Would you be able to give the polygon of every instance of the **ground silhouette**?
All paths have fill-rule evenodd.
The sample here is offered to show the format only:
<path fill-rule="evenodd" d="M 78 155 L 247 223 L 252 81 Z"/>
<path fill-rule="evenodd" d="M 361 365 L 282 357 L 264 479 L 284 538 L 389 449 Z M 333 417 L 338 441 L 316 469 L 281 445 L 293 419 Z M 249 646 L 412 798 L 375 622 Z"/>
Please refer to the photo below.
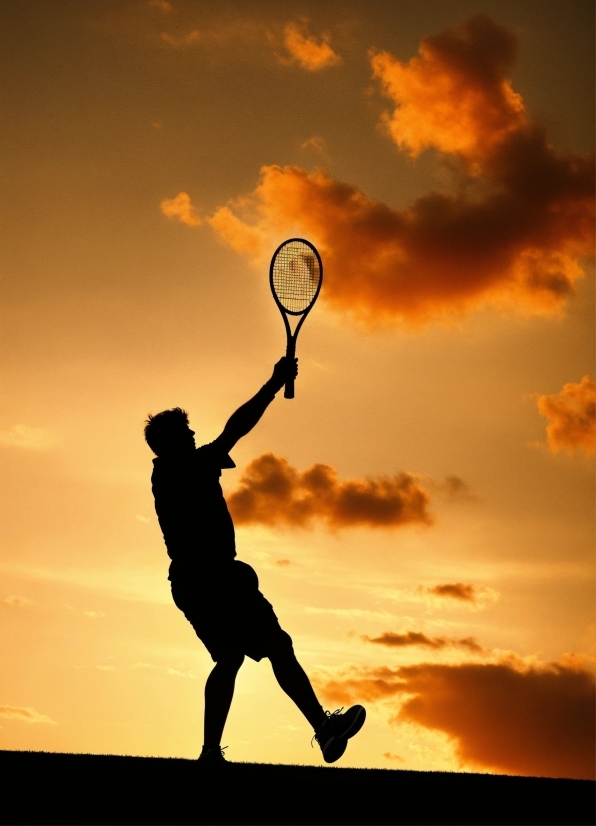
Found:
<path fill-rule="evenodd" d="M 0 775 L 3 787 L 0 822 L 4 824 L 259 824 L 428 824 L 595 824 L 594 785 L 592 781 L 374 769 L 359 769 L 241 763 L 232 763 L 223 768 L 199 766 L 197 760 L 0 751 Z"/>

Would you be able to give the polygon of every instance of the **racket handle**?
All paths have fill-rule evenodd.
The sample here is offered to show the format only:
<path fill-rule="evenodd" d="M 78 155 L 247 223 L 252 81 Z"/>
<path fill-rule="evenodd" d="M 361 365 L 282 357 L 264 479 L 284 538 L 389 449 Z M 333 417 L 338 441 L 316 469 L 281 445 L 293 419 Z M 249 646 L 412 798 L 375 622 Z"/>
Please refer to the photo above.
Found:
<path fill-rule="evenodd" d="M 293 377 L 287 381 L 285 385 L 284 398 L 288 399 L 292 399 L 295 397 L 294 388 L 294 377 Z M 293 362 L 295 355 L 295 339 L 289 339 L 287 345 L 286 353 L 286 357 Z"/>

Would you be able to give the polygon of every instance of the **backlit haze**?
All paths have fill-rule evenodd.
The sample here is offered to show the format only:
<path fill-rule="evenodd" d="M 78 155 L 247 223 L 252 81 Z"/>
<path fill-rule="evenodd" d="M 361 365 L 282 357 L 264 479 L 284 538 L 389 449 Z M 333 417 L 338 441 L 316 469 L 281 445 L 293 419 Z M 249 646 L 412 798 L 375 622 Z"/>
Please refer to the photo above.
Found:
<path fill-rule="evenodd" d="M 363 702 L 369 720 L 338 765 L 587 777 L 594 773 L 593 455 L 596 390 L 593 357 L 593 4 L 581 1 L 201 3 L 184 0 L 137 0 L 39 3 L 21 0 L 2 11 L 2 143 L 3 401 L 0 417 L 2 536 L 0 555 L 0 748 L 196 757 L 202 742 L 203 684 L 213 662 L 170 599 L 165 551 L 149 488 L 152 454 L 141 438 L 145 416 L 176 405 L 187 409 L 199 445 L 216 438 L 230 413 L 259 389 L 286 348 L 283 324 L 268 287 L 268 261 L 279 242 L 298 234 L 317 244 L 325 267 L 322 295 L 298 338 L 299 373 L 293 402 L 278 396 L 256 429 L 238 444 L 222 481 L 237 528 L 238 557 L 252 565 L 327 709 Z M 245 661 L 223 741 L 230 760 L 322 764 L 307 723 L 275 682 L 268 662 Z"/>

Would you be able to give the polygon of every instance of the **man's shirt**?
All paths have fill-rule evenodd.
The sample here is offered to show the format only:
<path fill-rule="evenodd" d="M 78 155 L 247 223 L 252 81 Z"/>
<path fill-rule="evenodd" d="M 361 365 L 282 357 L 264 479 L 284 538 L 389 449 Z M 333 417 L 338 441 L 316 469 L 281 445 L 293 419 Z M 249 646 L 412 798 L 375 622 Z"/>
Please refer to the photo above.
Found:
<path fill-rule="evenodd" d="M 198 448 L 186 456 L 178 457 L 159 457 L 153 460 L 154 468 L 151 479 L 156 511 L 168 553 L 172 561 L 170 568 L 169 579 L 190 575 L 233 559 L 236 555 L 234 526 L 219 481 L 222 468 L 234 468 L 235 464 L 229 455 L 211 443 Z"/>

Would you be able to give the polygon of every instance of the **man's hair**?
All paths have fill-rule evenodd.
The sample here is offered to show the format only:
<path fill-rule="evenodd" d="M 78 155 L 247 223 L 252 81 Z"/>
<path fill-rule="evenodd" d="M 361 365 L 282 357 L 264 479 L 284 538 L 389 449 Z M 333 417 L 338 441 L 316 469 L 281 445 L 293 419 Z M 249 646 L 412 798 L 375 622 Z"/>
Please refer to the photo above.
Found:
<path fill-rule="evenodd" d="M 144 433 L 146 442 L 154 453 L 159 456 L 167 446 L 169 440 L 169 436 L 173 429 L 179 429 L 182 424 L 188 426 L 189 422 L 188 413 L 177 406 L 176 408 L 166 410 L 154 415 L 149 414 L 145 424 Z"/>

